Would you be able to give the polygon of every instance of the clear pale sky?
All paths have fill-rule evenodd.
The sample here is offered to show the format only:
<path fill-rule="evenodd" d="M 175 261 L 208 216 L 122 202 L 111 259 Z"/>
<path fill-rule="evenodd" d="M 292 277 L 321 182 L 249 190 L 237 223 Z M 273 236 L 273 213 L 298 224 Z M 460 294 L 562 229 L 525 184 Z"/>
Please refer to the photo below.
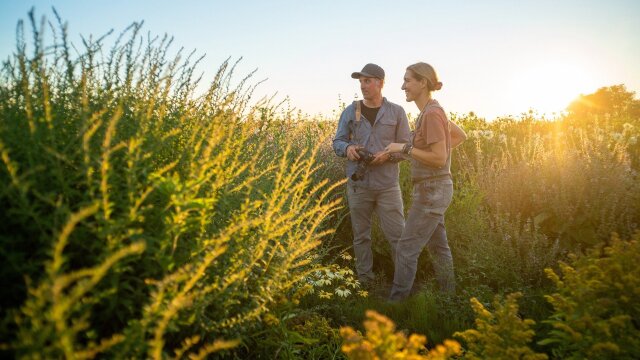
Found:
<path fill-rule="evenodd" d="M 237 77 L 258 68 L 254 81 L 269 79 L 259 87 L 258 95 L 277 93 L 276 100 L 290 96 L 291 105 L 311 115 L 321 113 L 327 115 L 338 108 L 339 97 L 348 102 L 360 94 L 357 81 L 350 78 L 351 71 L 359 71 L 366 62 L 375 62 L 386 70 L 387 78 L 383 93 L 389 100 L 403 105 L 407 111 L 415 114 L 417 110 L 412 103 L 407 103 L 400 88 L 406 66 L 419 61 L 430 63 L 437 69 L 444 87 L 433 95 L 448 111 L 462 113 L 473 111 L 488 119 L 504 115 L 517 115 L 531 108 L 541 113 L 561 111 L 576 95 L 592 93 L 600 87 L 621 84 L 640 95 L 640 0 L 578 1 L 550 0 L 524 1 L 401 1 L 303 1 L 299 0 L 239 1 L 94 0 L 90 1 L 0 0 L 0 59 L 5 60 L 15 50 L 15 30 L 18 19 L 26 19 L 30 7 L 35 7 L 37 16 L 55 20 L 51 7 L 55 7 L 64 20 L 68 22 L 71 41 L 81 46 L 80 34 L 99 36 L 114 28 L 112 40 L 128 25 L 135 21 L 145 20 L 143 33 L 174 35 L 174 48 L 185 47 L 187 53 L 194 49 L 207 56 L 199 68 L 208 82 L 224 59 L 243 57 Z"/>

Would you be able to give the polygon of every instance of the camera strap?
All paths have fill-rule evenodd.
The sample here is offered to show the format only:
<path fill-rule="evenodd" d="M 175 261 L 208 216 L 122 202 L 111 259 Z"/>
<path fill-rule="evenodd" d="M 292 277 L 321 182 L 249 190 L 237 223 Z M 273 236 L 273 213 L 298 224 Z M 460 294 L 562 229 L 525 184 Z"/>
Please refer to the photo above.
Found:
<path fill-rule="evenodd" d="M 361 120 L 361 102 L 356 100 L 354 102 L 356 106 L 355 115 L 355 119 L 356 123 L 359 123 Z"/>

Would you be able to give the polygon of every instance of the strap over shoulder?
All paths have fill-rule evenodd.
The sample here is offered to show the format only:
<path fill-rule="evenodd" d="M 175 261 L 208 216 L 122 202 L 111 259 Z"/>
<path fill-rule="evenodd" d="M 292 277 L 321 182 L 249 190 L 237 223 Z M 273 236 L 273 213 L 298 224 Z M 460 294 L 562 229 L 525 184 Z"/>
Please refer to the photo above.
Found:
<path fill-rule="evenodd" d="M 422 118 L 423 116 L 430 107 L 433 107 L 438 108 L 444 112 L 444 108 L 436 102 L 430 101 L 429 100 L 417 117 L 415 122 L 415 126 L 416 130 L 420 128 L 422 124 Z M 449 122 L 448 118 L 445 112 L 445 119 L 446 117 Z M 450 124 L 448 124 L 448 125 L 450 129 Z"/>
<path fill-rule="evenodd" d="M 361 102 L 357 100 L 354 102 L 356 108 L 355 111 L 355 121 L 358 122 L 361 120 Z"/>

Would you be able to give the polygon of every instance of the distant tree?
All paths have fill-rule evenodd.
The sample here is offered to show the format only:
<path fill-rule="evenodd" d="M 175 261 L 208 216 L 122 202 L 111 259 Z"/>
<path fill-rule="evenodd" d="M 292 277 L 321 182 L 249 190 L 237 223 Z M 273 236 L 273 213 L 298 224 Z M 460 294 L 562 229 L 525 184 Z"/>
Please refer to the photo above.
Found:
<path fill-rule="evenodd" d="M 606 87 L 602 87 L 592 94 L 585 95 L 581 95 L 568 106 L 567 109 L 569 114 L 576 117 L 603 116 L 607 114 L 612 117 L 628 117 L 635 120 L 640 119 L 640 100 L 635 99 L 635 92 L 628 91 L 623 84 Z"/>

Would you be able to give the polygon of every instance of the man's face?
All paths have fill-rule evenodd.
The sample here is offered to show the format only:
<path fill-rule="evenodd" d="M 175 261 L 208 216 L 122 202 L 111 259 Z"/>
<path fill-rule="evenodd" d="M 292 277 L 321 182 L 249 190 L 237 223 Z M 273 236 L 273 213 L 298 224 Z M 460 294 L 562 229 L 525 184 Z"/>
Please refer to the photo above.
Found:
<path fill-rule="evenodd" d="M 383 83 L 380 79 L 376 78 L 366 77 L 360 77 L 359 79 L 361 91 L 364 99 L 371 100 L 380 97 Z"/>

